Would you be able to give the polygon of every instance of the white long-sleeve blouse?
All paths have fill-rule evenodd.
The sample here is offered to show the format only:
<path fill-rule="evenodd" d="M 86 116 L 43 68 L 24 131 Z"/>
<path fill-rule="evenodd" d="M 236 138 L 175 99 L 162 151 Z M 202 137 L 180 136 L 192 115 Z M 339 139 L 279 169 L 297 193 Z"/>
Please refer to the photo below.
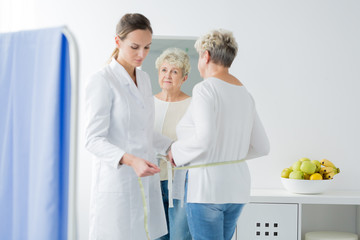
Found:
<path fill-rule="evenodd" d="M 177 126 L 177 133 L 178 139 L 172 146 L 173 159 L 177 165 L 195 165 L 254 158 L 266 155 L 269 151 L 269 142 L 265 131 L 256 111 L 254 100 L 244 86 L 237 86 L 216 78 L 208 78 L 196 85 L 193 90 L 192 101 L 186 113 Z M 250 173 L 246 162 L 209 167 L 190 169 L 188 173 L 188 183 L 187 202 L 204 203 L 245 203 L 249 201 L 250 191 Z"/>

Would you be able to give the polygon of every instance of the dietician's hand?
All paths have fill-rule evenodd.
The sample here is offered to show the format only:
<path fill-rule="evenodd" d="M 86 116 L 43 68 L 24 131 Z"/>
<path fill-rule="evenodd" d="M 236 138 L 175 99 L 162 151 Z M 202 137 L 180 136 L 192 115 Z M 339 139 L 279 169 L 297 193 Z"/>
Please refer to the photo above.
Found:
<path fill-rule="evenodd" d="M 132 167 L 138 177 L 152 176 L 153 175 L 160 172 L 160 168 L 157 165 L 150 162 L 144 159 L 135 156 L 131 154 L 125 153 L 120 161 L 120 164 L 124 164 Z"/>

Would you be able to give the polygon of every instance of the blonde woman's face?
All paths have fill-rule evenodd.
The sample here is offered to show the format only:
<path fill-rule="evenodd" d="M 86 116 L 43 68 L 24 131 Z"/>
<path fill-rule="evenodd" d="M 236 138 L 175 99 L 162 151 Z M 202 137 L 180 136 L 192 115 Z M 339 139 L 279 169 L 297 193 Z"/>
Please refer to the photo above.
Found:
<path fill-rule="evenodd" d="M 161 89 L 171 91 L 180 91 L 181 87 L 182 84 L 186 81 L 187 77 L 188 76 L 183 76 L 182 69 L 170 64 L 166 62 L 163 62 L 158 71 L 160 71 L 158 73 L 159 79 L 158 79 Z"/>
<path fill-rule="evenodd" d="M 152 33 L 148 30 L 141 30 L 139 29 L 129 33 L 123 41 L 117 37 L 116 42 L 118 49 L 119 47 L 119 52 L 118 59 L 120 62 L 124 62 L 129 65 L 133 67 L 137 67 L 141 66 L 150 49 L 152 38 Z"/>

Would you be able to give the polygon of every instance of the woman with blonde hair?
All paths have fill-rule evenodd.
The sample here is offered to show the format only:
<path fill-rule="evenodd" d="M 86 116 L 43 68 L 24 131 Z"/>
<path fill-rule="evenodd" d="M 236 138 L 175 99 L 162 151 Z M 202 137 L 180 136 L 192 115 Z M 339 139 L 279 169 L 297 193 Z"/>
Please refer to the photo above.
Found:
<path fill-rule="evenodd" d="M 115 41 L 116 47 L 109 64 L 92 76 L 87 84 L 86 91 L 86 148 L 94 155 L 90 210 L 90 239 L 124 239 L 128 240 L 151 239 L 157 238 L 167 233 L 165 214 L 161 201 L 160 181 L 159 174 L 160 170 L 156 164 L 155 151 L 165 155 L 172 141 L 154 131 L 154 106 L 149 76 L 138 68 L 148 54 L 152 40 L 152 30 L 149 20 L 141 14 L 125 14 L 117 25 Z"/>
<path fill-rule="evenodd" d="M 181 89 L 184 82 L 187 81 L 190 68 L 190 62 L 189 57 L 186 52 L 178 48 L 168 48 L 157 59 L 155 65 L 158 71 L 158 82 L 162 91 L 154 96 L 155 108 L 155 130 L 175 141 L 177 139 L 176 134 L 176 126 L 186 111 L 191 101 L 191 97 L 184 93 Z M 172 193 L 173 201 L 173 207 L 169 207 L 168 177 L 167 166 L 167 160 L 160 156 L 159 159 L 161 187 L 164 207 L 168 225 L 169 233 L 158 240 L 165 240 L 169 239 L 178 240 L 190 240 L 191 237 L 187 221 L 185 208 L 183 205 L 185 176 L 186 171 L 182 170 L 178 170 L 173 173 L 173 189 Z"/>
<path fill-rule="evenodd" d="M 269 151 L 269 142 L 262 124 L 257 113 L 254 100 L 242 83 L 234 76 L 229 73 L 229 69 L 237 53 L 237 45 L 231 32 L 220 29 L 209 32 L 197 40 L 195 46 L 199 54 L 198 67 L 200 75 L 205 79 L 196 85 L 193 90 L 192 101 L 186 113 L 179 123 L 176 131 L 178 139 L 172 146 L 173 164 L 178 166 L 185 165 L 191 167 L 188 171 L 186 186 L 186 208 L 188 221 L 191 234 L 194 240 L 230 240 L 233 235 L 238 218 L 245 203 L 249 202 L 250 190 L 250 175 L 246 160 L 266 155 Z"/>

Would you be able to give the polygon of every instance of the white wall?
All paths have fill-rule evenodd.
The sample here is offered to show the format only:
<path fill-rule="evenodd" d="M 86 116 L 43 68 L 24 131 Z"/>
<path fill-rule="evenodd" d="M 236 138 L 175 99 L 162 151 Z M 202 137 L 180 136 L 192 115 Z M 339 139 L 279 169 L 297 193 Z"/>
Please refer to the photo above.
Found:
<path fill-rule="evenodd" d="M 335 178 L 334 189 L 360 189 L 357 179 L 360 141 L 360 107 L 360 94 L 356 94 L 360 88 L 360 2 L 356 0 L 268 0 L 226 1 L 202 0 L 194 1 L 184 0 L 178 2 L 161 0 L 145 1 L 133 0 L 129 1 L 109 0 L 105 1 L 65 0 L 60 1 L 38 0 L 31 0 L 32 4 L 29 8 L 19 7 L 8 10 L 0 5 L 1 17 L 0 31 L 4 31 L 65 25 L 74 33 L 80 47 L 80 89 L 83 90 L 86 79 L 106 62 L 114 46 L 113 40 L 116 23 L 123 14 L 129 12 L 141 12 L 151 20 L 156 35 L 179 36 L 197 36 L 211 29 L 222 27 L 233 31 L 239 44 L 239 54 L 231 70 L 247 87 L 256 100 L 258 111 L 268 132 L 272 147 L 270 155 L 250 162 L 253 188 L 282 188 L 279 178 L 282 169 L 289 166 L 300 157 L 315 159 L 327 158 L 336 163 L 342 172 Z M 79 239 L 87 239 L 89 194 L 91 179 L 91 157 L 83 147 L 83 91 L 80 96 L 79 124 L 78 195 Z M 5 6 L 26 0 L 6 0 Z"/>

